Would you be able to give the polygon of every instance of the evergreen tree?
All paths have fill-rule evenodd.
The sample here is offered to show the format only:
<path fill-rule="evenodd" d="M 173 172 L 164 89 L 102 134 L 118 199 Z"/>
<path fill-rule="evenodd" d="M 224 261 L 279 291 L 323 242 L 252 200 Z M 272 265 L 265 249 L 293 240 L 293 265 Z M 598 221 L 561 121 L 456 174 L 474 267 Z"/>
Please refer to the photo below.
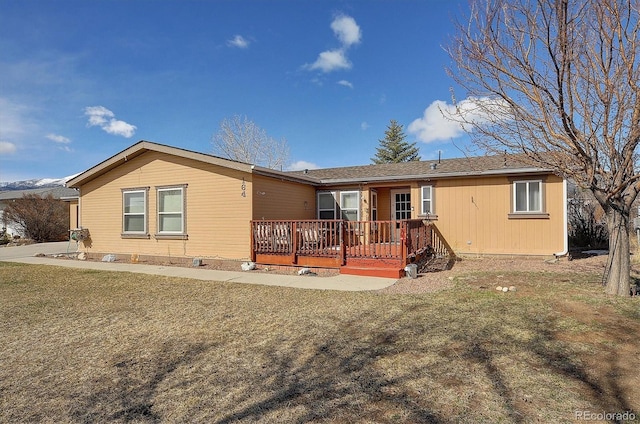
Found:
<path fill-rule="evenodd" d="M 420 160 L 419 151 L 415 143 L 410 143 L 405 141 L 406 136 L 403 131 L 403 126 L 398 124 L 396 120 L 391 120 L 385 132 L 385 138 L 379 141 L 380 145 L 377 149 L 376 155 L 371 159 L 374 164 L 391 163 L 396 163 Z"/>

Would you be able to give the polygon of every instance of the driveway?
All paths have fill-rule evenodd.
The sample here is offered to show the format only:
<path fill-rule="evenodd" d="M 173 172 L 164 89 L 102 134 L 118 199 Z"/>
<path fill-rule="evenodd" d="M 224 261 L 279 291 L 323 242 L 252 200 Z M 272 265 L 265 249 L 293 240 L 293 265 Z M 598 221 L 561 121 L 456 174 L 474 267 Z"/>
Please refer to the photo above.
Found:
<path fill-rule="evenodd" d="M 312 289 L 354 291 L 361 291 L 378 290 L 389 286 L 395 283 L 395 279 L 359 276 L 342 274 L 329 277 L 272 274 L 260 272 L 228 271 L 201 269 L 190 267 L 176 267 L 127 263 L 123 262 L 99 262 L 57 259 L 49 257 L 35 257 L 40 253 L 48 255 L 76 252 L 76 242 L 66 242 L 44 243 L 20 246 L 0 247 L 0 261 L 11 261 L 23 263 L 62 266 L 71 268 L 92 269 L 108 271 L 119 271 L 188 278 L 210 281 L 221 281 Z"/>
<path fill-rule="evenodd" d="M 7 260 L 24 258 L 28 257 L 32 257 L 40 253 L 47 255 L 60 254 L 58 253 L 76 252 L 76 245 L 75 241 L 70 243 L 66 241 L 64 242 L 41 243 L 18 246 L 0 246 L 0 260 L 6 261 Z"/>

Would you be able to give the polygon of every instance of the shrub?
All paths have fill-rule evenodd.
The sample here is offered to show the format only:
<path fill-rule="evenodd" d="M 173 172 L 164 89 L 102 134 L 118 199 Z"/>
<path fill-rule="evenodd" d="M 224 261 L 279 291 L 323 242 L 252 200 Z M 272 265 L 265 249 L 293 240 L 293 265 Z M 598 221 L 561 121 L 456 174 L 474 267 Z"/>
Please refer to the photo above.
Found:
<path fill-rule="evenodd" d="M 14 200 L 5 208 L 4 216 L 7 221 L 15 224 L 21 229 L 25 236 L 37 242 L 62 241 L 68 239 L 69 215 L 69 210 L 66 202 L 56 199 L 50 194 L 44 198 L 34 194 L 30 194 Z"/>

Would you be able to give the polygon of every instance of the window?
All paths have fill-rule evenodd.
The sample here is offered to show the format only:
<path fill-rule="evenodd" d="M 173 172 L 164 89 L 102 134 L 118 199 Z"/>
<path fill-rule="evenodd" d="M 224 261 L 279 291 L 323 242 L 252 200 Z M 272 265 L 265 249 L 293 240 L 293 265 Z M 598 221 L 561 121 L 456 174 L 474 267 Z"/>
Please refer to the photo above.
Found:
<path fill-rule="evenodd" d="M 340 203 L 341 215 L 342 219 L 352 221 L 359 221 L 359 201 L 360 193 L 357 191 L 351 191 L 347 192 L 340 192 Z"/>
<path fill-rule="evenodd" d="M 377 201 L 378 197 L 377 195 L 377 191 L 373 190 L 371 192 L 371 220 L 376 221 L 377 221 L 378 217 L 377 212 Z"/>
<path fill-rule="evenodd" d="M 517 213 L 537 212 L 539 213 L 543 212 L 542 203 L 542 181 L 538 180 L 534 180 L 530 181 L 514 181 L 514 212 Z"/>
<path fill-rule="evenodd" d="M 318 192 L 318 219 L 336 219 L 336 208 L 335 193 L 331 192 Z"/>
<path fill-rule="evenodd" d="M 433 200 L 433 186 L 428 185 L 421 187 L 421 215 L 431 215 L 434 213 Z"/>
<path fill-rule="evenodd" d="M 145 236 L 148 234 L 147 205 L 148 189 L 127 189 L 122 191 L 123 201 L 123 236 Z"/>
<path fill-rule="evenodd" d="M 170 188 L 157 188 L 158 214 L 158 234 L 185 234 L 184 203 L 184 187 L 172 187 Z"/>

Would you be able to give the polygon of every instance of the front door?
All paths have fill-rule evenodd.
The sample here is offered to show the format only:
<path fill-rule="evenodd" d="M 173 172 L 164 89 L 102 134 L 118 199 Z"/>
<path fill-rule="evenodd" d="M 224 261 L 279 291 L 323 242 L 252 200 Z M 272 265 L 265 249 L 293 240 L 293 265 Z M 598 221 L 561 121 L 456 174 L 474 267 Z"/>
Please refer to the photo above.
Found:
<path fill-rule="evenodd" d="M 402 220 L 411 219 L 411 195 L 409 190 L 404 189 L 402 190 L 391 190 L 391 201 L 392 219 L 394 222 L 393 227 L 395 230 L 392 234 L 393 241 L 398 242 L 400 241 L 400 221 Z"/>

